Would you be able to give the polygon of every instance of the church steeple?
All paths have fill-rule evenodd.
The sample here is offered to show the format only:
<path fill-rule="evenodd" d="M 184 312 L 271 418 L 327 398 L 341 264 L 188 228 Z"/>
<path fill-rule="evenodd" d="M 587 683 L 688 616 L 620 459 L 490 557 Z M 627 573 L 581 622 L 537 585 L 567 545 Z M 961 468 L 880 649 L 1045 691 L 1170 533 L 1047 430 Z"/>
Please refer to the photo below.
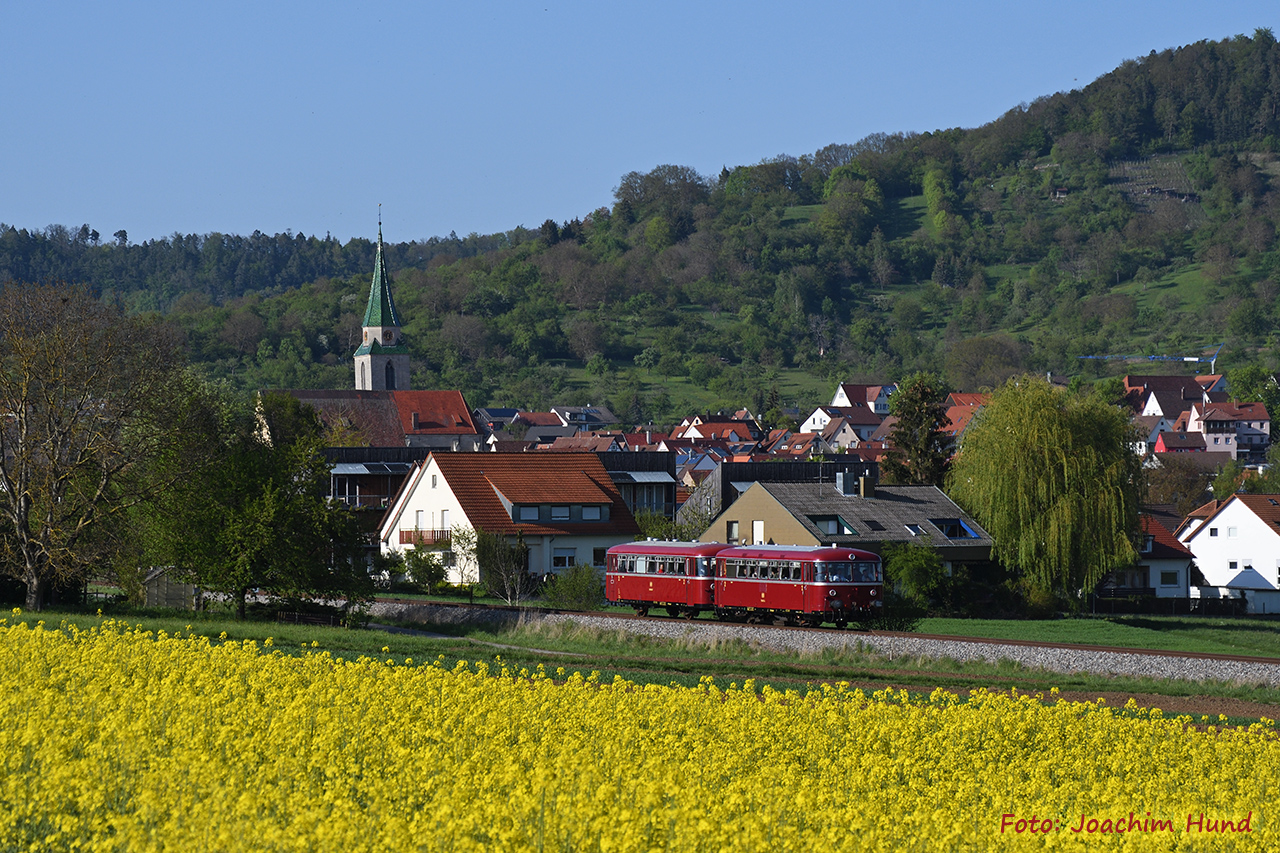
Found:
<path fill-rule="evenodd" d="M 399 318 L 390 289 L 391 282 L 385 262 L 380 212 L 375 267 L 366 311 L 362 325 L 362 343 L 354 355 L 356 390 L 408 390 L 410 369 L 408 350 L 402 339 Z"/>
<path fill-rule="evenodd" d="M 367 308 L 362 326 L 367 327 L 399 327 L 400 323 L 390 289 L 390 277 L 386 268 L 383 246 L 381 222 L 379 222 L 378 239 L 374 273 L 371 286 Z"/>

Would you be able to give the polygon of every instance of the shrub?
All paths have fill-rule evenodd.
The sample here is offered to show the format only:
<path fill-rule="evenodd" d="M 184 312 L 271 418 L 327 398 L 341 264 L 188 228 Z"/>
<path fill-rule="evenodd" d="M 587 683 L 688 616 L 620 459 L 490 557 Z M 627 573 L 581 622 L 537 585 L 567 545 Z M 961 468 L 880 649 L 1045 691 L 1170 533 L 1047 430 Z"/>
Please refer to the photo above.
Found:
<path fill-rule="evenodd" d="M 558 609 L 577 610 L 588 610 L 598 606 L 604 601 L 604 586 L 599 570 L 582 562 L 573 566 L 562 574 L 554 576 L 548 581 L 544 591 L 544 596 L 547 604 Z"/>

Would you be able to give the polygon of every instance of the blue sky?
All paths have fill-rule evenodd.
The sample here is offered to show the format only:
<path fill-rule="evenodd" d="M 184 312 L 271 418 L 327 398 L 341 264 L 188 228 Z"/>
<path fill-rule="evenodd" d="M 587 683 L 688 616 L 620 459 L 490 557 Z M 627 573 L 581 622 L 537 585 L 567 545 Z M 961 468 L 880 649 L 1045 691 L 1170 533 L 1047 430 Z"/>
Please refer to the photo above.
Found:
<path fill-rule="evenodd" d="M 1280 7 L 1263 2 L 978 2 L 605 3 L 547 0 L 531 3 L 138 2 L 117 4 L 13 1 L 0 14 L 0 222 L 27 228 L 87 223 L 105 238 L 123 228 L 133 242 L 181 233 L 330 233 L 340 240 L 375 236 L 379 202 L 388 241 L 536 226 L 549 217 L 563 221 L 608 204 L 622 174 L 672 162 L 710 174 L 784 153 L 799 156 L 834 142 L 854 142 L 871 133 L 981 126 L 1021 102 L 1084 85 L 1123 62 L 1148 52 L 1270 27 L 1280 34 Z"/>

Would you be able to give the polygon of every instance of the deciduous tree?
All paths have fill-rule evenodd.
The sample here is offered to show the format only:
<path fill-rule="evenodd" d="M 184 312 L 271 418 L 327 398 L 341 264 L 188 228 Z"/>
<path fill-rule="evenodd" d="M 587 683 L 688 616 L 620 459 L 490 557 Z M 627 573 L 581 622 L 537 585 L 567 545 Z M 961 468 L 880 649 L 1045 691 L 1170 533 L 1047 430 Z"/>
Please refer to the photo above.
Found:
<path fill-rule="evenodd" d="M 995 540 L 993 556 L 1040 588 L 1053 590 L 1069 600 L 1096 584 L 1106 573 L 1132 564 L 1142 488 L 1141 458 L 1131 450 L 1136 437 L 1124 412 L 1089 395 L 1071 395 L 1038 378 L 1021 377 L 1004 384 L 971 423 L 948 479 L 948 494 L 985 527 Z"/>
<path fill-rule="evenodd" d="M 9 283 L 0 294 L 0 506 L 6 530 L 0 540 L 5 570 L 26 584 L 26 608 L 40 609 L 49 582 L 82 580 L 110 546 L 109 526 L 164 483 L 143 475 L 148 462 L 165 451 L 175 430 L 181 430 L 186 415 L 174 390 L 179 365 L 175 336 L 162 325 L 123 316 L 76 287 Z"/>
<path fill-rule="evenodd" d="M 373 585 L 359 556 L 360 535 L 349 509 L 328 499 L 329 466 L 322 454 L 322 429 L 315 411 L 286 394 L 262 394 L 255 409 L 248 402 L 229 393 L 209 401 L 219 412 L 211 421 L 220 424 L 216 435 L 193 435 L 190 440 L 210 442 L 217 446 L 216 458 L 182 483 L 169 500 L 153 507 L 147 518 L 151 559 L 173 565 L 204 589 L 230 596 L 243 619 L 250 591 L 257 589 L 288 598 L 331 597 L 358 600 L 368 595 Z"/>

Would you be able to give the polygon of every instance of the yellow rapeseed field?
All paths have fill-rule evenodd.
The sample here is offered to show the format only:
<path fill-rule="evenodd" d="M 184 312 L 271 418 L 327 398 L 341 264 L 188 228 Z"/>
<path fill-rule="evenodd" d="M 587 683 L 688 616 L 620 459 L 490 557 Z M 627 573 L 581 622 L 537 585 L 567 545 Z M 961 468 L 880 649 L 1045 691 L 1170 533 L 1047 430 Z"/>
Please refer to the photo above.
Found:
<path fill-rule="evenodd" d="M 920 701 L 890 690 L 872 694 L 835 685 L 798 693 L 703 682 L 695 688 L 643 686 L 574 673 L 512 670 L 502 664 L 333 657 L 320 651 L 285 655 L 277 648 L 147 632 L 108 620 L 86 630 L 29 623 L 18 613 L 0 624 L 0 850 L 234 851 L 591 850 L 989 850 L 993 849 L 1276 850 L 1280 837 L 1271 801 L 1280 791 L 1280 744 L 1268 720 L 1245 729 L 1198 729 L 1154 711 L 977 691 L 964 699 L 941 690 Z"/>

